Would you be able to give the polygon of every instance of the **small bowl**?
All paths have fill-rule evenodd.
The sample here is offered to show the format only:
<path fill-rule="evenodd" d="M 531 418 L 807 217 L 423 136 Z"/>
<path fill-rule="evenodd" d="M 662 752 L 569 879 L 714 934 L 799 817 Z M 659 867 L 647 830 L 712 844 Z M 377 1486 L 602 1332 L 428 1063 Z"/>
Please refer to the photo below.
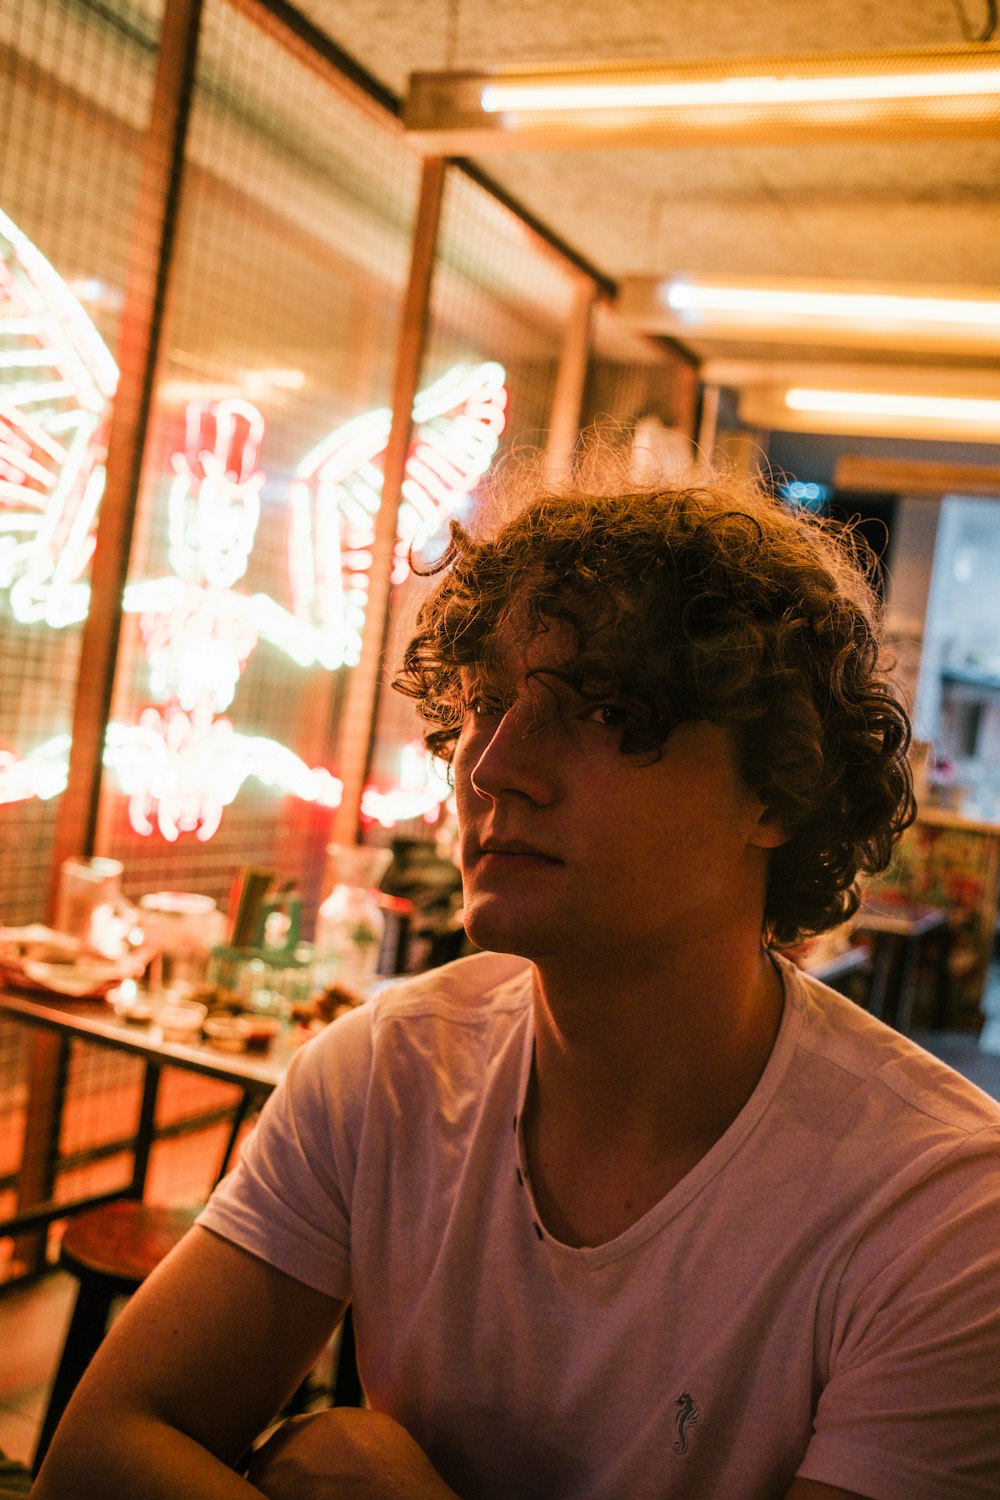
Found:
<path fill-rule="evenodd" d="M 207 1044 L 219 1051 L 230 1053 L 242 1053 L 248 1048 L 251 1024 L 237 1017 L 213 1017 L 204 1022 L 202 1029 Z"/>
<path fill-rule="evenodd" d="M 162 1029 L 164 1041 L 192 1043 L 196 1042 L 207 1014 L 207 1008 L 204 1004 L 192 1002 L 165 1005 L 160 1009 L 157 1019 Z"/>
<path fill-rule="evenodd" d="M 241 1019 L 246 1028 L 246 1045 L 248 1050 L 255 1052 L 265 1052 L 281 1031 L 281 1023 L 278 1018 L 269 1016 L 244 1015 Z"/>
<path fill-rule="evenodd" d="M 119 1019 L 132 1024 L 148 1024 L 153 1018 L 153 1004 L 148 994 L 140 991 L 134 978 L 126 978 L 120 984 L 109 989 L 105 996 L 106 1001 L 112 1008 Z"/>
<path fill-rule="evenodd" d="M 114 997 L 112 1004 L 115 1013 L 120 1019 L 132 1024 L 147 1024 L 153 1019 L 154 1013 L 151 1001 L 146 996 Z"/>

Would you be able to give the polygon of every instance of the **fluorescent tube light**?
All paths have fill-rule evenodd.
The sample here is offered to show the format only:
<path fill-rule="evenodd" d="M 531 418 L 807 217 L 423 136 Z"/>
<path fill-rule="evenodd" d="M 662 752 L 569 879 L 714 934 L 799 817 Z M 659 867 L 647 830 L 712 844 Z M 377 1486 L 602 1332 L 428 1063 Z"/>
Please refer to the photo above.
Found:
<path fill-rule="evenodd" d="M 577 110 L 670 109 L 773 105 L 845 101 L 907 100 L 996 94 L 1000 89 L 1000 67 L 959 72 L 933 71 L 886 76 L 874 72 L 845 77 L 832 75 L 812 78 L 773 75 L 727 78 L 704 82 L 592 84 L 547 83 L 543 84 L 490 84 L 481 89 L 480 106 L 487 114 L 572 111 Z"/>
<path fill-rule="evenodd" d="M 967 323 L 974 329 L 986 324 L 1000 329 L 1000 302 L 935 296 L 911 296 L 904 293 L 827 292 L 818 290 L 783 290 L 728 286 L 700 286 L 692 282 L 672 281 L 667 286 L 665 296 L 668 305 L 678 311 L 698 314 L 729 313 L 752 319 L 773 317 L 821 320 L 889 322 L 896 326 L 913 323 L 933 325 Z"/>
<path fill-rule="evenodd" d="M 792 388 L 785 393 L 785 404 L 791 411 L 911 419 L 937 422 L 982 424 L 995 423 L 1000 438 L 1000 400 L 929 396 L 904 393 L 888 393 Z"/>
<path fill-rule="evenodd" d="M 674 273 L 665 277 L 630 277 L 621 283 L 617 309 L 626 324 L 646 333 L 702 339 L 724 338 L 762 342 L 816 342 L 870 348 L 987 354 L 1000 351 L 1000 298 L 994 288 L 970 288 L 912 283 L 840 283 L 833 280 L 777 279 L 743 283 L 719 277 Z"/>
<path fill-rule="evenodd" d="M 908 366 L 879 368 L 872 366 L 800 365 L 796 368 L 785 363 L 709 361 L 703 371 L 738 390 L 740 419 L 748 426 L 760 429 L 903 437 L 924 440 L 1000 443 L 1000 373 L 995 371 Z"/>

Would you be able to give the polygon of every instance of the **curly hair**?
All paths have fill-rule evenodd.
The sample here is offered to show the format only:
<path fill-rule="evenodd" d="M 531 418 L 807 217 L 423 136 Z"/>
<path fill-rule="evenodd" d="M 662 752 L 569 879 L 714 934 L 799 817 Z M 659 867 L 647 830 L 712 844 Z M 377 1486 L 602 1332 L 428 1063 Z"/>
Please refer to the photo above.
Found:
<path fill-rule="evenodd" d="M 891 682 L 880 638 L 880 610 L 861 542 L 843 530 L 746 486 L 713 484 L 612 494 L 544 493 L 490 535 L 477 538 L 453 522 L 450 545 L 432 572 L 442 572 L 422 606 L 394 686 L 417 701 L 431 751 L 450 761 L 463 718 L 460 668 L 489 662 L 498 630 L 512 618 L 530 636 L 557 620 L 569 625 L 577 650 L 562 676 L 587 697 L 614 695 L 630 713 L 621 753 L 656 756 L 679 721 L 700 720 L 731 728 L 743 778 L 790 834 L 771 855 L 764 921 L 765 940 L 783 947 L 837 924 L 857 911 L 857 875 L 881 871 L 915 812 L 907 753 L 911 728 Z"/>

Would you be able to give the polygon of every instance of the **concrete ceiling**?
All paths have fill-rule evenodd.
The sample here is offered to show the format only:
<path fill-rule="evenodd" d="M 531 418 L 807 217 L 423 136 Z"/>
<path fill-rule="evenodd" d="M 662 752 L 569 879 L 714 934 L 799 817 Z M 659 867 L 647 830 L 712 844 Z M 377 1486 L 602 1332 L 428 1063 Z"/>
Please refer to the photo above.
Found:
<path fill-rule="evenodd" d="M 930 140 L 793 146 L 763 145 L 501 153 L 483 157 L 477 165 L 603 273 L 617 281 L 629 275 L 690 271 L 738 276 L 803 276 L 886 282 L 928 282 L 1000 290 L 1000 140 Z M 655 57 L 698 57 L 952 45 L 981 33 L 989 15 L 987 0 L 915 0 L 894 6 L 879 0 L 586 0 L 304 0 L 302 8 L 335 42 L 393 92 L 405 95 L 409 72 L 516 62 Z M 688 345 L 698 357 L 789 356 L 793 350 L 693 340 Z M 815 348 L 806 357 L 843 359 L 844 353 Z M 880 364 L 908 359 L 900 351 L 877 355 Z M 997 366 L 995 357 L 966 362 Z"/>

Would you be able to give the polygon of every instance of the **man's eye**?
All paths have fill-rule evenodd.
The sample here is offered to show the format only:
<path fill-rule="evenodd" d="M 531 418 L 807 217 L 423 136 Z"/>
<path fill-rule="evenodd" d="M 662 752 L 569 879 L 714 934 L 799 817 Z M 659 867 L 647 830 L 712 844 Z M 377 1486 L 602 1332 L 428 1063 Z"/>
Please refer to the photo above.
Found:
<path fill-rule="evenodd" d="M 479 719 L 502 718 L 506 710 L 501 700 L 483 696 L 474 696 L 466 699 L 465 706 L 466 712 Z"/>
<path fill-rule="evenodd" d="M 579 716 L 582 722 L 593 723 L 609 729 L 623 729 L 630 721 L 631 716 L 625 706 L 617 703 L 595 703 L 587 706 Z"/>

